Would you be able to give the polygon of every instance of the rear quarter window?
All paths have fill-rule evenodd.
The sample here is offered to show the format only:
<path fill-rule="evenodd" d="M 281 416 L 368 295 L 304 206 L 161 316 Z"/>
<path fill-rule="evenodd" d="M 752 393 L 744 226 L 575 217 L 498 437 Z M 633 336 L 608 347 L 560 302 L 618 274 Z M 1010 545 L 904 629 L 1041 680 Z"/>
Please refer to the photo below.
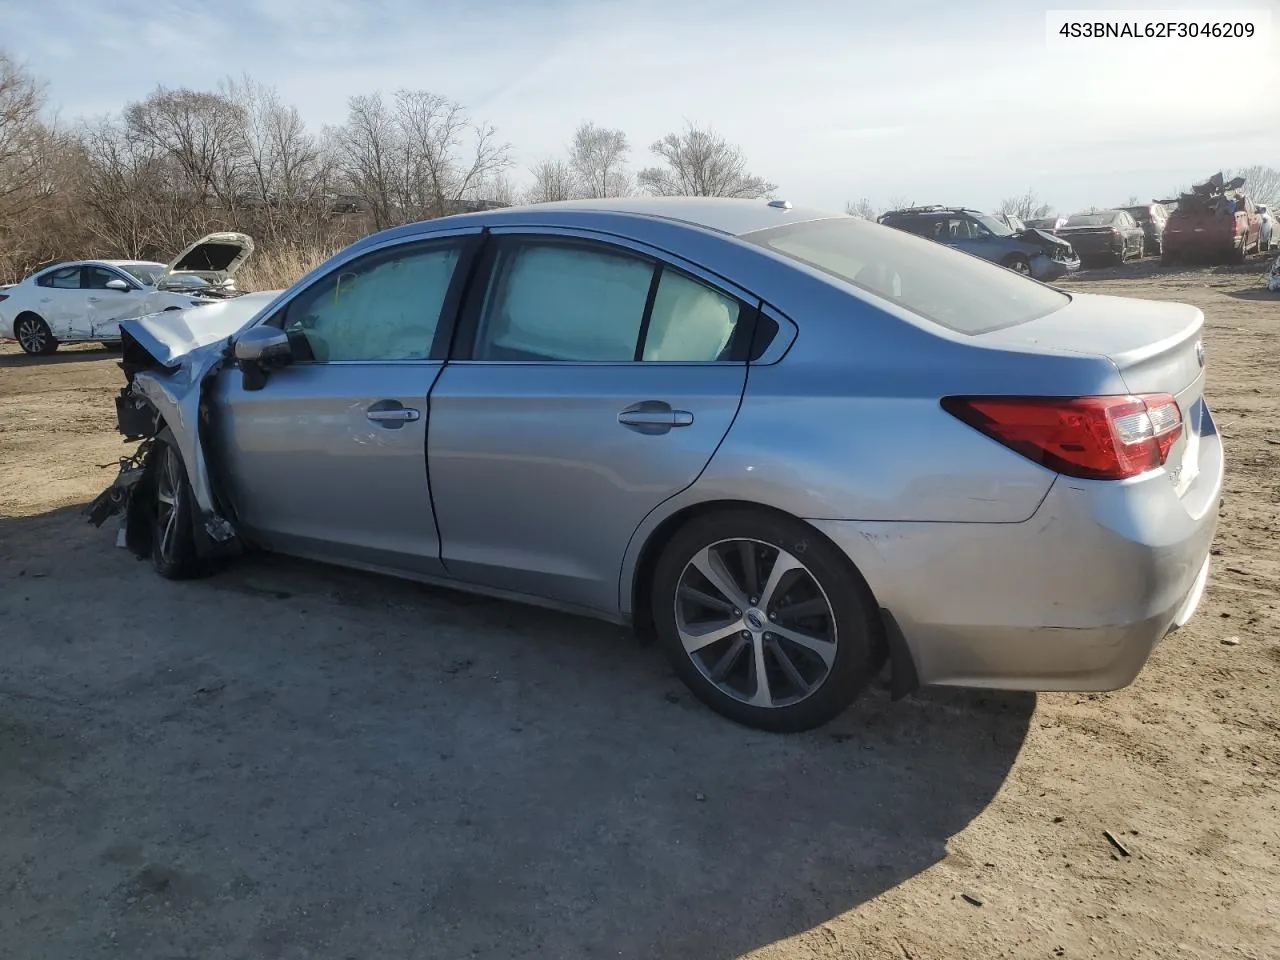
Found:
<path fill-rule="evenodd" d="M 995 264 L 911 234 L 853 218 L 833 218 L 772 228 L 747 234 L 740 238 L 820 271 L 891 302 L 935 324 L 964 335 L 976 335 L 1014 326 L 1053 313 L 1071 301 L 1066 294 Z"/>

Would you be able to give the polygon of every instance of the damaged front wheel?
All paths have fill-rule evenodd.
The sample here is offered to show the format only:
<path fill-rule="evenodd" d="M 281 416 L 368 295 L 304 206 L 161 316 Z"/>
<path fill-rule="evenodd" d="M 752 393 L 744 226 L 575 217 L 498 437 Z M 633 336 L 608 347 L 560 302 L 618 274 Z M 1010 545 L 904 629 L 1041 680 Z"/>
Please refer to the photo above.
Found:
<path fill-rule="evenodd" d="M 193 513 L 193 497 L 180 452 L 170 443 L 161 441 L 155 454 L 155 521 L 153 525 L 151 555 L 152 564 L 160 575 L 169 579 L 187 579 L 201 575 L 203 568 L 195 544 L 192 525 Z"/>

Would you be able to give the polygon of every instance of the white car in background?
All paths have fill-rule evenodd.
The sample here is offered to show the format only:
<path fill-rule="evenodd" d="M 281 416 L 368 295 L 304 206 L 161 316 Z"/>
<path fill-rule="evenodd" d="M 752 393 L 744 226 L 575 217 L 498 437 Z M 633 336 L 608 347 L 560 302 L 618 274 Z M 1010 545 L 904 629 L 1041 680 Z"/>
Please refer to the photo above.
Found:
<path fill-rule="evenodd" d="M 1267 204 L 1257 204 L 1257 209 L 1261 218 L 1259 245 L 1259 252 L 1267 252 L 1272 246 L 1277 245 L 1277 239 L 1275 233 L 1274 216 Z"/>
<path fill-rule="evenodd" d="M 237 295 L 233 276 L 253 252 L 253 240 L 245 234 L 225 232 L 207 235 L 186 248 L 169 264 L 141 261 L 111 260 L 86 260 L 62 263 L 38 270 L 21 282 L 0 291 L 0 337 L 15 339 L 26 354 L 51 355 L 63 343 L 98 342 L 110 345 L 120 342 L 119 321 L 213 302 Z"/>

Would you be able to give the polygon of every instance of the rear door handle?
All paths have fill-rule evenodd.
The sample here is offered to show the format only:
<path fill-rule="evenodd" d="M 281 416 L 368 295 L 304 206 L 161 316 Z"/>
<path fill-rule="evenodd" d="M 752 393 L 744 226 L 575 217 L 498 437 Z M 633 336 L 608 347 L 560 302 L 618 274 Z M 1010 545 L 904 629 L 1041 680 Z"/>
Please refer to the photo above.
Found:
<path fill-rule="evenodd" d="M 100 298 L 96 296 L 92 296 L 87 298 L 88 303 L 89 302 L 98 302 Z"/>
<path fill-rule="evenodd" d="M 624 425 L 643 426 L 664 426 L 668 427 L 687 426 L 693 423 L 693 413 L 681 410 L 668 409 L 664 410 L 625 411 L 618 414 L 618 421 Z"/>
<path fill-rule="evenodd" d="M 618 413 L 618 423 L 643 433 L 665 433 L 672 428 L 691 425 L 694 420 L 693 414 L 687 411 L 674 409 L 667 403 L 660 401 L 642 401 L 626 408 Z"/>

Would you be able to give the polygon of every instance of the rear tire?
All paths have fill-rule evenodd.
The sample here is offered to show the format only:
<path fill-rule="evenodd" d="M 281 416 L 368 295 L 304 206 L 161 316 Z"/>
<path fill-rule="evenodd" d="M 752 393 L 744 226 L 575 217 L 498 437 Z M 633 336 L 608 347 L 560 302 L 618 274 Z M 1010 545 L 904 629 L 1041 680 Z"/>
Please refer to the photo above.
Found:
<path fill-rule="evenodd" d="M 651 605 L 656 633 L 677 675 L 704 704 L 727 718 L 748 727 L 775 732 L 799 732 L 823 725 L 844 711 L 874 676 L 884 661 L 883 628 L 870 590 L 845 556 L 814 529 L 797 520 L 762 510 L 738 507 L 696 518 L 675 533 L 655 566 Z"/>
<path fill-rule="evenodd" d="M 1247 238 L 1247 233 L 1242 240 L 1238 248 L 1233 250 L 1231 258 L 1234 263 L 1238 264 L 1242 264 L 1246 262 L 1248 257 Z"/>
<path fill-rule="evenodd" d="M 14 336 L 23 351 L 29 355 L 44 356 L 53 354 L 57 349 L 59 344 L 45 321 L 39 316 L 30 312 L 23 312 L 14 321 Z"/>
<path fill-rule="evenodd" d="M 194 499 L 181 455 L 166 430 L 165 438 L 158 440 L 153 456 L 153 504 L 155 512 L 152 528 L 151 561 L 156 572 L 167 579 L 189 579 L 203 575 L 207 570 L 196 549 L 193 526 L 196 513 Z"/>
<path fill-rule="evenodd" d="M 1162 248 L 1160 255 L 1160 261 L 1163 266 L 1171 266 L 1176 260 L 1170 252 Z"/>

